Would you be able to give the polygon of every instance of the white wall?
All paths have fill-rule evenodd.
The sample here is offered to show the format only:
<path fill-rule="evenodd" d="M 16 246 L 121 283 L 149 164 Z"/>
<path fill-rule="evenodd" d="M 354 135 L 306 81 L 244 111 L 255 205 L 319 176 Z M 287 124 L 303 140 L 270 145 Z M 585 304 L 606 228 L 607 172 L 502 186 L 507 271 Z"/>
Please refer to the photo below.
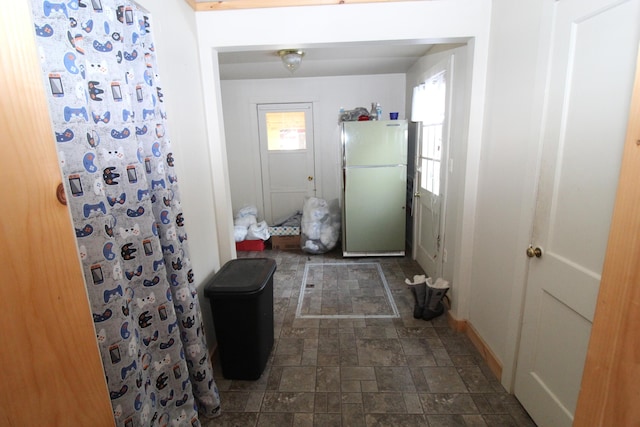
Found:
<path fill-rule="evenodd" d="M 470 155 L 466 167 L 471 177 L 477 174 L 483 110 L 484 86 L 491 0 L 452 0 L 445 1 L 376 3 L 372 4 L 355 4 L 199 12 L 196 16 L 202 73 L 205 93 L 205 106 L 208 118 L 209 142 L 212 153 L 212 162 L 216 162 L 221 155 L 226 158 L 225 134 L 223 125 L 217 52 L 222 50 L 269 49 L 297 46 L 302 48 L 320 44 L 371 42 L 390 40 L 404 40 L 419 43 L 445 42 L 474 39 L 474 70 L 471 97 L 472 112 L 469 123 Z M 233 245 L 231 213 L 216 209 L 221 257 L 235 256 L 235 251 L 226 249 Z M 230 200 L 227 188 L 218 182 L 224 179 L 226 163 L 214 164 L 214 187 L 217 208 Z M 473 210 L 464 213 L 463 225 L 464 235 L 472 236 Z M 465 190 L 465 205 L 473 207 L 475 203 L 475 183 Z M 471 251 L 469 242 L 461 250 L 461 254 L 467 261 Z M 468 283 L 471 268 L 465 268 L 460 279 Z M 220 231 L 227 228 L 229 236 Z M 288 25 L 278 25 L 284 21 Z"/>
<path fill-rule="evenodd" d="M 207 125 L 214 178 L 214 192 L 221 258 L 225 260 L 236 255 L 233 248 L 232 213 L 224 205 L 230 205 L 227 164 L 226 146 L 217 55 L 218 51 L 262 48 L 272 50 L 294 46 L 303 48 L 321 44 L 325 46 L 337 43 L 359 43 L 392 40 L 404 40 L 419 43 L 439 43 L 466 42 L 473 47 L 471 52 L 473 69 L 470 81 L 467 158 L 464 167 L 467 180 L 462 196 L 463 208 L 459 218 L 460 247 L 456 249 L 456 278 L 463 292 L 459 297 L 458 317 L 466 318 L 469 311 L 469 289 L 471 278 L 472 239 L 474 234 L 476 197 L 484 108 L 484 97 L 488 52 L 491 0 L 449 0 L 445 1 L 417 1 L 365 4 L 354 4 L 200 12 L 196 16 Z"/>
<path fill-rule="evenodd" d="M 232 228 L 232 212 L 220 83 L 218 75 L 217 50 L 253 46 L 287 46 L 320 43 L 360 42 L 386 40 L 411 40 L 428 43 L 472 38 L 475 47 L 473 56 L 474 70 L 470 101 L 472 109 L 469 124 L 469 158 L 466 167 L 468 176 L 476 176 L 478 167 L 488 43 L 490 0 L 463 0 L 355 5 L 323 6 L 194 13 L 183 0 L 175 0 L 159 3 L 148 0 L 140 0 L 140 4 L 151 12 L 157 30 L 155 34 L 158 53 L 158 59 L 169 117 L 171 137 L 175 147 L 177 166 L 190 246 L 191 258 L 198 286 L 224 262 L 235 257 Z M 461 219 L 462 234 L 468 236 L 473 229 L 475 197 L 475 185 L 468 186 L 463 197 L 466 206 L 471 206 L 471 211 L 464 211 Z M 459 250 L 461 264 L 458 270 L 461 283 L 468 283 L 470 276 L 470 243 Z M 211 346 L 214 340 L 212 324 L 207 302 L 201 299 L 205 324 Z M 273 24 L 283 20 L 295 25 L 278 26 Z M 339 108 L 345 100 L 333 107 Z"/>
<path fill-rule="evenodd" d="M 405 74 L 385 75 L 353 76 L 310 78 L 295 78 L 252 80 L 229 80 L 221 82 L 222 101 L 232 203 L 234 212 L 245 205 L 256 205 L 259 210 L 259 217 L 262 218 L 262 199 L 260 157 L 258 133 L 257 103 L 313 102 L 314 138 L 316 157 L 316 168 L 315 173 L 317 189 L 316 197 L 332 200 L 340 197 L 340 140 L 338 118 L 340 106 L 347 110 L 359 107 L 370 108 L 371 102 L 380 102 L 385 114 L 391 111 L 400 111 L 400 118 L 404 118 L 405 94 Z"/>
<path fill-rule="evenodd" d="M 540 76 L 546 62 L 544 49 L 539 53 L 539 35 L 543 2 L 532 0 L 514 2 L 510 0 L 493 0 L 491 39 L 486 104 L 486 116 L 482 149 L 482 160 L 478 183 L 478 198 L 474 244 L 469 320 L 503 364 L 502 384 L 511 389 L 519 333 L 527 260 L 525 253 L 530 237 L 535 199 L 537 166 L 539 154 L 539 133 L 541 105 L 544 88 L 540 86 Z"/>
<path fill-rule="evenodd" d="M 160 74 L 168 118 L 168 129 L 174 151 L 182 204 L 195 283 L 198 288 L 208 343 L 211 347 L 215 341 L 209 303 L 202 293 L 203 283 L 209 276 L 219 269 L 221 263 L 218 245 L 211 164 L 209 160 L 209 148 L 204 111 L 203 93 L 195 28 L 195 12 L 182 0 L 175 0 L 159 2 L 151 0 L 138 0 L 139 4 L 151 13 Z"/>

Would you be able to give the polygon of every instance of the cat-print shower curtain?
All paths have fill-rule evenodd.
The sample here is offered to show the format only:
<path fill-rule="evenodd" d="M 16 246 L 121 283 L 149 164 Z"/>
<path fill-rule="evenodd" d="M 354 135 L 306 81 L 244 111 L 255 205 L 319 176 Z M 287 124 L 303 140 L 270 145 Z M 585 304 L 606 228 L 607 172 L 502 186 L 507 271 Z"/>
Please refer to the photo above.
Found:
<path fill-rule="evenodd" d="M 117 426 L 200 426 L 199 414 L 210 418 L 219 414 L 220 402 L 209 359 L 189 256 L 172 150 L 152 35 L 153 26 L 149 14 L 129 0 L 32 0 L 34 27 L 50 109 L 50 114 L 67 196 L 75 229 L 80 256 L 115 419 Z"/>

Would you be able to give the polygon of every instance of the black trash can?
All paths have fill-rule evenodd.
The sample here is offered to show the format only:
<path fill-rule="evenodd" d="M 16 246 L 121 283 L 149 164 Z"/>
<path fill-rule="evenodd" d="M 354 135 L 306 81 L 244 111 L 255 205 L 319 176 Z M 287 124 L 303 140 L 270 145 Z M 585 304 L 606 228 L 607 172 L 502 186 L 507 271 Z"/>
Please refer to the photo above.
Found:
<path fill-rule="evenodd" d="M 204 293 L 210 301 L 223 374 L 226 379 L 255 380 L 261 376 L 273 346 L 274 339 L 273 302 L 273 276 L 276 270 L 276 261 L 268 258 L 243 258 L 229 261 L 215 274 L 205 286 Z"/>

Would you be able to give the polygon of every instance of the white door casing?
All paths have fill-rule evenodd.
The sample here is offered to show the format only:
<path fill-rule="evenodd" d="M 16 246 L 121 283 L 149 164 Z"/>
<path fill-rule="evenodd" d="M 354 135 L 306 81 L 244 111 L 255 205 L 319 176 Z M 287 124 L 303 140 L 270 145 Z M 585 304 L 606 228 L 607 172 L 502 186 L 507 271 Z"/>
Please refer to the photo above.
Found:
<path fill-rule="evenodd" d="M 437 108 L 430 108 L 425 117 L 417 117 L 424 119 L 419 126 L 416 151 L 416 171 L 414 183 L 415 188 L 412 213 L 414 217 L 413 222 L 413 256 L 429 277 L 442 277 L 445 245 L 444 238 L 448 168 L 448 153 L 450 97 L 451 93 L 447 82 L 451 81 L 452 63 L 453 58 L 434 67 L 432 76 L 426 80 L 425 84 L 433 89 L 426 92 L 434 95 L 439 92 Z"/>
<path fill-rule="evenodd" d="M 567 0 L 553 3 L 553 23 L 542 131 L 543 144 L 536 209 L 531 243 L 533 248 L 541 248 L 541 257 L 533 256 L 530 261 L 514 389 L 516 396 L 539 426 L 571 426 L 575 410 L 600 280 L 626 129 L 640 29 L 640 0 L 617 1 L 607 0 Z"/>
<path fill-rule="evenodd" d="M 316 185 L 314 161 L 313 114 L 312 103 L 287 103 L 283 104 L 258 104 L 259 138 L 264 217 L 269 225 L 280 219 L 284 219 L 297 211 L 301 211 L 305 197 L 315 196 Z M 304 143 L 294 149 L 289 149 L 285 147 L 281 149 L 270 149 L 268 143 L 267 114 L 274 113 L 286 113 L 289 112 L 304 112 Z"/>

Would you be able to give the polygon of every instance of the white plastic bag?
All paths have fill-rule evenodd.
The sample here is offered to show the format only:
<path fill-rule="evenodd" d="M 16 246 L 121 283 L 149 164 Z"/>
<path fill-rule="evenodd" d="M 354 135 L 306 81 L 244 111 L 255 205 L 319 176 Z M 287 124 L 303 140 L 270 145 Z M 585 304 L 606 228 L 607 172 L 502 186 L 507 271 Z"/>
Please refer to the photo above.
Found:
<path fill-rule="evenodd" d="M 306 199 L 303 208 L 301 224 L 301 249 L 307 253 L 318 254 L 325 253 L 333 249 L 336 245 L 339 239 L 340 231 L 340 213 L 337 198 L 329 203 L 325 200 L 311 197 Z"/>
<path fill-rule="evenodd" d="M 265 220 L 260 222 L 249 226 L 246 238 L 248 240 L 268 240 L 270 236 L 268 229 L 268 226 Z"/>
<path fill-rule="evenodd" d="M 250 226 L 257 224 L 257 208 L 254 206 L 246 206 L 238 210 L 234 218 L 234 237 L 236 242 L 243 241 L 246 239 L 253 240 L 257 240 L 247 236 Z"/>
<path fill-rule="evenodd" d="M 257 217 L 258 211 L 257 213 L 257 208 L 254 206 L 245 206 L 238 211 L 235 217 L 236 218 L 241 218 L 246 216 L 250 216 Z"/>
<path fill-rule="evenodd" d="M 234 225 L 237 226 L 243 226 L 247 228 L 257 223 L 257 218 L 253 215 L 242 216 L 244 217 L 235 218 L 234 221 Z"/>
<path fill-rule="evenodd" d="M 246 236 L 247 236 L 248 228 L 243 226 L 235 226 L 234 229 L 234 238 L 236 242 L 240 242 L 245 240 Z"/>

